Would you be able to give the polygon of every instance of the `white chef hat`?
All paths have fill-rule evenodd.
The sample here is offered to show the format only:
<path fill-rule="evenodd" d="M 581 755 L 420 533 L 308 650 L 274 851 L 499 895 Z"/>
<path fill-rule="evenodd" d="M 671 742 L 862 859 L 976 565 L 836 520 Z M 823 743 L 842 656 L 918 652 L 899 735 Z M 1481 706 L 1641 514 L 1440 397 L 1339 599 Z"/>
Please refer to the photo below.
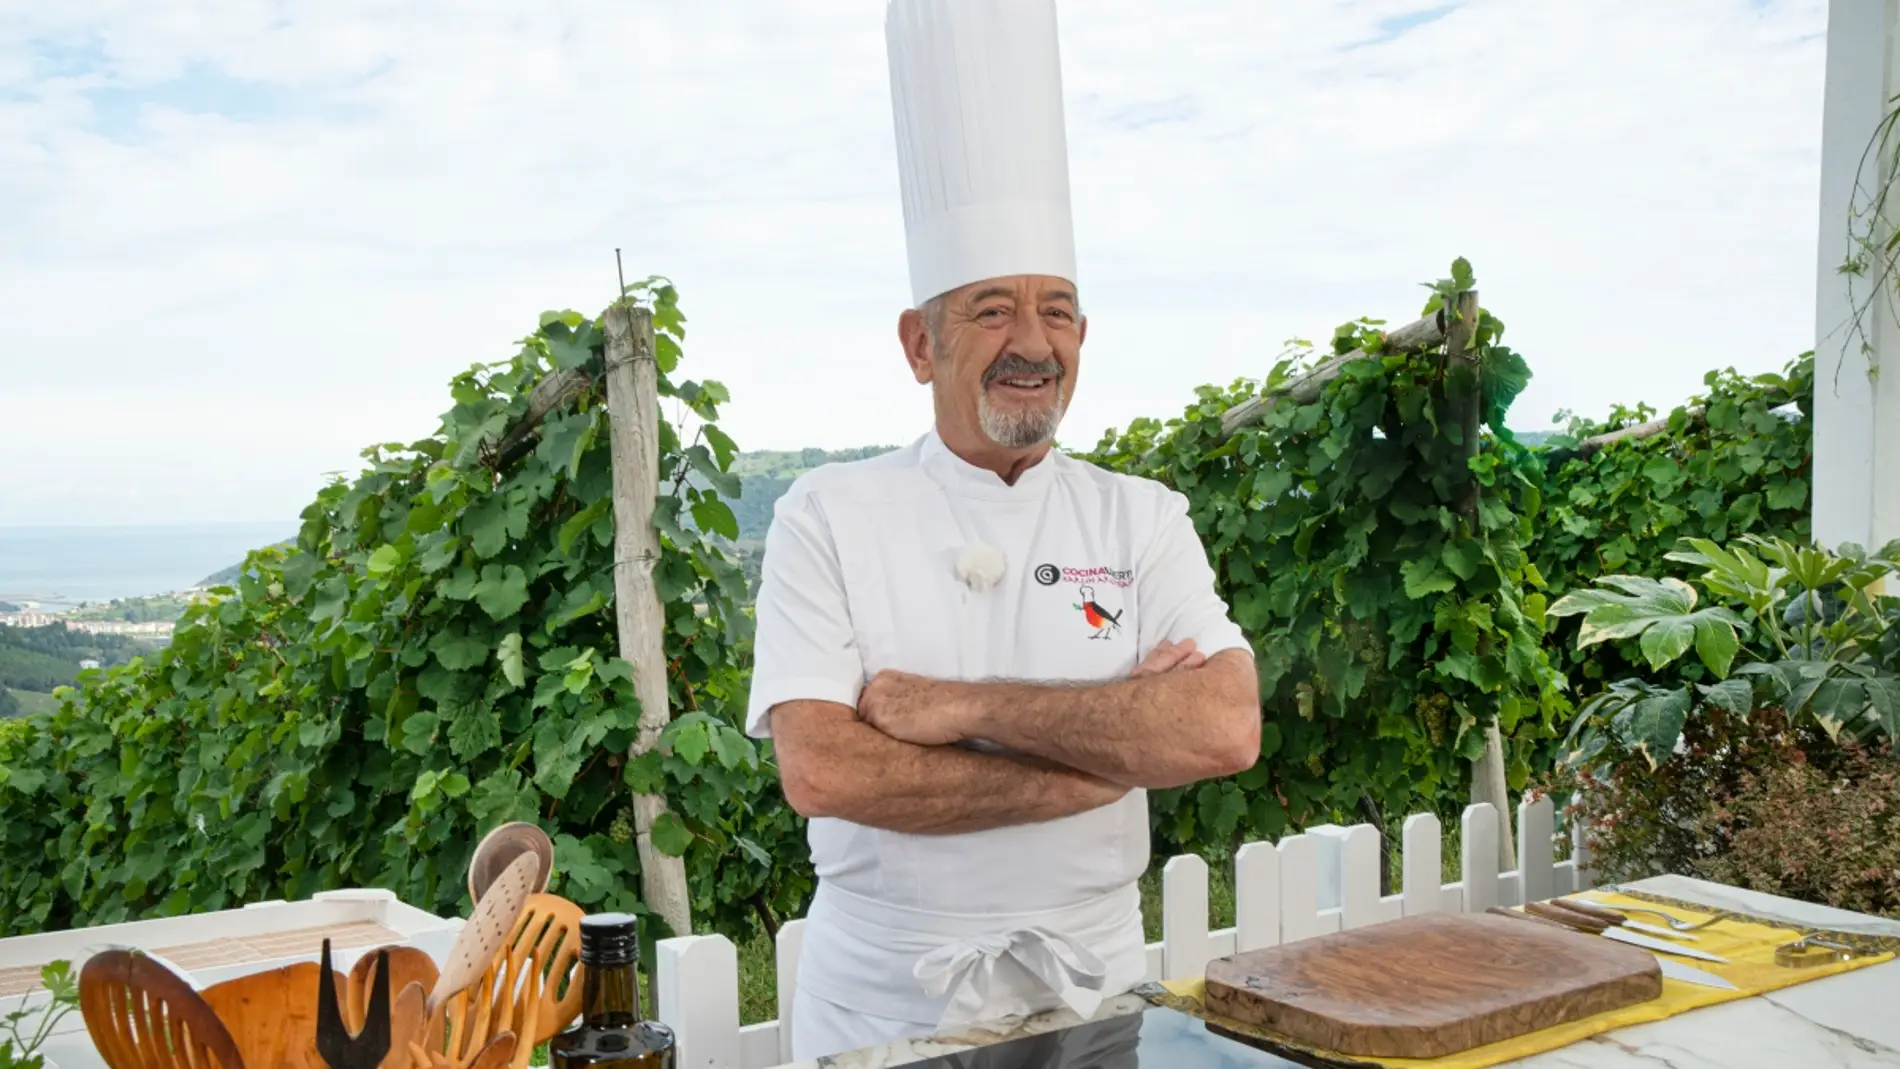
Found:
<path fill-rule="evenodd" d="M 916 305 L 973 281 L 1034 273 L 1076 281 L 1065 126 L 1054 0 L 890 0 L 886 25 L 898 160 L 912 290 Z"/>

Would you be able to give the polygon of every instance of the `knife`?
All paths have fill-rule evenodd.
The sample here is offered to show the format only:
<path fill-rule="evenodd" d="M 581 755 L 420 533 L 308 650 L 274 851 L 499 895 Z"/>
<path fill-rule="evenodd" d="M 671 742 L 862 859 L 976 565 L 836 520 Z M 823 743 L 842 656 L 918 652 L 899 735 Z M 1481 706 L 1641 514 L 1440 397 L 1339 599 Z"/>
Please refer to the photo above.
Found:
<path fill-rule="evenodd" d="M 1715 974 L 1665 958 L 1658 954 L 1651 953 L 1664 976 L 1684 982 L 1727 990 L 1738 990 L 1735 984 Z M 1501 907 L 1490 907 L 1486 912 L 1534 923 L 1575 931 L 1570 925 Z"/>
<path fill-rule="evenodd" d="M 1680 941 L 1696 941 L 1699 936 L 1633 920 L 1623 915 L 1577 899 L 1560 898 L 1551 900 L 1550 904 L 1614 926 L 1619 925 L 1630 929 Z"/>
<path fill-rule="evenodd" d="M 1661 953 L 1671 954 L 1718 963 L 1726 963 L 1727 959 L 1693 948 L 1674 944 L 1587 917 L 1583 915 L 1540 902 L 1532 902 L 1523 906 L 1526 912 L 1576 929 Z"/>

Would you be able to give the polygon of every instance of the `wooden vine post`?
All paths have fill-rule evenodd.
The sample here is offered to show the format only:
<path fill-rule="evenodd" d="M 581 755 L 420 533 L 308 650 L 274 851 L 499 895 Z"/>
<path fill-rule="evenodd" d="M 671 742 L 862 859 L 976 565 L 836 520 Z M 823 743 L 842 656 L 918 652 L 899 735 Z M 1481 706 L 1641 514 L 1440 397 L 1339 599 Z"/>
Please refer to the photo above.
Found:
<path fill-rule="evenodd" d="M 651 313 L 621 300 L 607 310 L 600 321 L 605 335 L 605 371 L 610 440 L 614 526 L 614 582 L 619 650 L 632 667 L 640 712 L 637 733 L 629 755 L 635 757 L 653 750 L 670 719 L 663 648 L 664 616 L 652 577 L 660 552 L 653 520 L 658 490 L 658 405 L 654 330 Z M 633 798 L 634 827 L 641 868 L 643 901 L 666 920 L 676 935 L 691 934 L 690 902 L 683 859 L 660 852 L 652 842 L 652 828 L 668 807 L 663 795 L 638 793 Z"/>
<path fill-rule="evenodd" d="M 1447 393 L 1462 433 L 1461 452 L 1467 464 L 1479 454 L 1482 418 L 1482 394 L 1479 357 L 1472 345 L 1480 311 L 1479 294 L 1472 290 L 1459 293 L 1445 332 L 1445 353 L 1448 387 Z M 1516 869 L 1516 855 L 1501 734 L 1495 718 L 1485 726 L 1485 751 L 1472 762 L 1471 801 L 1491 803 L 1498 813 L 1498 861 L 1501 872 Z M 1467 469 L 1465 496 L 1458 506 L 1474 537 L 1482 534 L 1478 512 L 1480 485 Z"/>

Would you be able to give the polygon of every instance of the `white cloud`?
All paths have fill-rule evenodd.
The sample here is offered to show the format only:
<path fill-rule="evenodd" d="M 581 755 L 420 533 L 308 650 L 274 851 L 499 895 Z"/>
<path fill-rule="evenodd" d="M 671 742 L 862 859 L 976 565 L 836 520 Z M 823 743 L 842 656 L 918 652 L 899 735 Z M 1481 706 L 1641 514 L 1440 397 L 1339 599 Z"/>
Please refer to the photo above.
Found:
<path fill-rule="evenodd" d="M 914 437 L 930 411 L 894 346 L 894 318 L 907 296 L 879 2 L 619 3 L 509 4 L 65 0 L 0 16 L 0 524 L 288 518 L 365 444 L 429 433 L 460 367 L 506 355 L 545 307 L 596 309 L 613 295 L 613 247 L 624 247 L 630 272 L 673 276 L 691 317 L 687 371 L 731 386 L 727 425 L 744 447 L 841 446 Z M 1071 0 L 1061 8 L 1076 212 L 1091 330 L 1082 388 L 1064 436 L 1079 446 L 1138 415 L 1173 416 L 1198 384 L 1265 372 L 1285 337 L 1318 337 L 1362 313 L 1406 321 L 1456 254 L 1474 260 L 1483 294 L 1537 374 L 1513 421 L 1535 429 L 1559 407 L 1600 414 L 1615 402 L 1675 403 L 1713 366 L 1770 371 L 1812 344 L 1824 9 L 1819 0 L 1471 1 L 1395 36 L 1380 27 L 1441 5 L 1393 0 L 1287 4 Z"/>

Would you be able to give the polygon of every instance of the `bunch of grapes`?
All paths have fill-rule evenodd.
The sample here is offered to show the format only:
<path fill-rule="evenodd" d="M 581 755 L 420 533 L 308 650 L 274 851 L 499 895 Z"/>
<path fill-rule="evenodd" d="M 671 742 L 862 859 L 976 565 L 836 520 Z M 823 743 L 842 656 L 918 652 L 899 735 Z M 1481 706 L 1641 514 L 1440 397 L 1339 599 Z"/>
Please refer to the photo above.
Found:
<path fill-rule="evenodd" d="M 623 807 L 619 812 L 610 826 L 608 833 L 609 837 L 614 843 L 624 845 L 632 842 L 634 837 L 633 813 L 631 807 Z"/>
<path fill-rule="evenodd" d="M 1441 692 L 1420 699 L 1416 705 L 1433 747 L 1443 746 L 1448 711 L 1451 703 L 1449 697 Z"/>

